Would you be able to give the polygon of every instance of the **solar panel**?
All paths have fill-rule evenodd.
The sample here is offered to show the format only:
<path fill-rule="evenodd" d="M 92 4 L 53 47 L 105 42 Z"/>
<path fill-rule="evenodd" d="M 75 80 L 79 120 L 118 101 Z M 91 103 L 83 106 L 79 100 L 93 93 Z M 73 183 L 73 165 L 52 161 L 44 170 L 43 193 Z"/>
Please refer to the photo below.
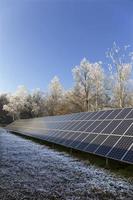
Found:
<path fill-rule="evenodd" d="M 122 110 L 123 109 L 121 109 L 115 109 L 117 110 L 113 110 L 113 112 L 112 112 L 108 115 L 106 119 L 115 119 L 113 118 L 117 117 L 118 113 L 119 115 Z"/>
<path fill-rule="evenodd" d="M 102 133 L 111 134 L 114 129 L 121 123 L 121 120 L 114 120 L 110 121 L 110 122 L 107 127 L 104 127 L 106 128 L 102 130 Z"/>
<path fill-rule="evenodd" d="M 79 128 L 79 131 L 84 131 L 94 123 L 94 121 L 85 121 L 85 124 Z"/>
<path fill-rule="evenodd" d="M 131 119 L 129 118 L 133 119 L 133 110 L 131 110 L 131 112 L 125 117 L 129 119 Z"/>
<path fill-rule="evenodd" d="M 125 109 L 120 109 L 92 112 L 86 112 L 69 114 L 65 115 L 55 116 L 42 117 L 30 119 L 17 120 L 6 127 L 9 131 L 21 133 L 21 134 L 34 137 L 43 140 L 53 143 L 58 144 L 85 152 L 91 153 L 116 160 L 133 164 L 133 108 L 123 108 Z"/>
<path fill-rule="evenodd" d="M 93 141 L 92 139 L 92 143 L 91 141 L 89 145 L 87 145 L 87 146 L 84 150 L 88 152 L 94 152 L 100 145 L 107 137 L 107 135 L 98 135 Z"/>
<path fill-rule="evenodd" d="M 103 121 L 93 130 L 95 133 L 99 133 L 106 127 L 107 127 L 108 124 L 109 126 L 110 121 Z"/>
<path fill-rule="evenodd" d="M 126 108 L 128 109 L 124 109 L 114 118 L 117 119 L 122 119 L 126 117 L 127 115 L 128 114 L 129 114 L 132 109 L 130 108 Z"/>
<path fill-rule="evenodd" d="M 133 136 L 133 124 L 131 124 L 131 126 L 126 130 L 125 135 Z"/>
<path fill-rule="evenodd" d="M 112 133 L 113 134 L 117 134 L 121 135 L 125 133 L 124 132 L 128 129 L 128 126 L 129 128 L 132 123 L 132 120 L 124 120 L 126 121 L 121 121 L 121 123 L 116 127 Z"/>
<path fill-rule="evenodd" d="M 81 134 L 78 134 L 74 140 L 75 141 L 71 141 L 73 142 L 69 145 L 72 147 L 74 147 L 75 145 L 75 147 L 79 145 L 83 139 L 84 140 L 86 137 L 87 136 L 89 135 L 85 133 L 84 134 L 80 133 Z"/>
<path fill-rule="evenodd" d="M 85 138 L 80 142 L 78 143 L 80 144 L 77 144 L 76 148 L 80 150 L 82 150 L 86 148 L 90 143 L 97 135 L 98 134 L 92 134 L 90 133 L 89 135 L 85 136 Z"/>
<path fill-rule="evenodd" d="M 85 131 L 86 132 L 91 132 L 102 122 L 100 121 L 94 121 L 94 123 L 88 127 Z"/>
<path fill-rule="evenodd" d="M 69 132 L 62 132 L 61 135 L 60 133 L 58 138 L 56 137 L 54 141 L 56 143 L 61 144 L 67 140 Z"/>
<path fill-rule="evenodd" d="M 116 142 L 116 140 L 117 142 L 120 137 L 121 136 L 115 136 L 109 135 L 111 136 L 107 136 L 109 137 L 105 140 L 104 141 L 102 144 L 102 145 L 99 146 L 95 151 L 96 153 L 100 155 L 104 155 L 104 156 L 112 149 L 112 145 L 113 147 Z"/>
<path fill-rule="evenodd" d="M 68 146 L 72 141 L 72 139 L 71 138 L 76 136 L 78 134 L 74 132 L 69 132 L 68 137 L 62 144 L 63 144 L 63 145 L 68 147 Z"/>
<path fill-rule="evenodd" d="M 90 119 L 92 120 L 96 120 L 97 119 L 104 114 L 105 111 L 100 111 L 95 114 L 97 115 L 95 115 Z"/>
<path fill-rule="evenodd" d="M 121 137 L 123 138 L 119 138 L 121 139 L 116 143 L 108 154 L 108 157 L 113 158 L 120 160 L 126 152 L 128 149 L 133 143 L 133 138 L 127 137 Z"/>
<path fill-rule="evenodd" d="M 103 119 L 103 121 L 106 117 L 107 119 L 107 115 L 108 116 L 114 111 L 112 110 L 106 110 L 108 111 L 104 112 L 104 114 L 99 117 L 99 119 Z"/>
<path fill-rule="evenodd" d="M 88 120 L 94 117 L 94 114 L 95 116 L 97 112 L 90 112 L 92 113 L 88 113 L 88 114 L 84 119 L 84 120 Z"/>
<path fill-rule="evenodd" d="M 79 129 L 78 127 L 78 131 L 83 131 L 88 127 L 87 123 L 89 122 L 83 121 L 80 123 Z M 90 121 L 89 120 L 90 124 L 90 125 L 94 122 Z"/>

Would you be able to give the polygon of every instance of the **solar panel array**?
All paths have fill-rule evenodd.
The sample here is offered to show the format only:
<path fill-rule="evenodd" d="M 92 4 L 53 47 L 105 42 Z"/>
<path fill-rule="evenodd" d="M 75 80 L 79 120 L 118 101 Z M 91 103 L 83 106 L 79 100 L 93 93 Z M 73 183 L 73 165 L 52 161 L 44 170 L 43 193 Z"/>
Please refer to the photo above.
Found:
<path fill-rule="evenodd" d="M 75 149 L 94 154 L 128 163 L 133 164 L 133 108 L 125 108 L 123 109 L 119 109 L 102 111 L 92 112 L 86 112 L 70 114 L 57 116 L 52 116 L 39 118 L 20 120 L 14 122 L 7 126 L 8 130 L 41 139 L 49 142 L 58 144 Z"/>

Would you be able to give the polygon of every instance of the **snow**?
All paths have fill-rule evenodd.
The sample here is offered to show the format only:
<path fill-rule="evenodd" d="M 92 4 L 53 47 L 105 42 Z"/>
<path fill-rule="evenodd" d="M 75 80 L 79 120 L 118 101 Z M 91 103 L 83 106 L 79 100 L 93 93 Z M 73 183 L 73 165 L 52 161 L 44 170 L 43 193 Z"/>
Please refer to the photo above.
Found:
<path fill-rule="evenodd" d="M 81 160 L 73 157 L 65 152 L 60 152 L 44 145 L 39 144 L 15 135 L 5 132 L 1 128 L 0 135 L 0 181 L 0 199 L 4 200 L 9 199 L 15 200 L 26 199 L 41 200 L 39 199 L 53 200 L 57 199 L 64 200 L 94 200 L 103 200 L 107 199 L 112 200 L 114 199 L 119 200 L 132 200 L 133 194 L 133 186 L 132 182 L 127 179 L 122 178 L 111 173 L 107 170 L 101 169 L 92 165 L 87 165 Z"/>

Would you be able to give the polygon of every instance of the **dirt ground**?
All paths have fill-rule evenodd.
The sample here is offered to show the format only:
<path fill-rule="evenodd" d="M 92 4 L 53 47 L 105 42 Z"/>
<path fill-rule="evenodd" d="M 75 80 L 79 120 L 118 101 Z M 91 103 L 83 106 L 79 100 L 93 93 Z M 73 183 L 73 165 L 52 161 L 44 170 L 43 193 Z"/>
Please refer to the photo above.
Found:
<path fill-rule="evenodd" d="M 83 161 L 73 157 L 65 152 L 59 152 L 56 150 L 51 149 L 47 146 L 35 143 L 33 141 L 24 139 L 21 137 L 8 133 L 1 129 L 0 132 L 0 200 L 68 200 L 133 200 L 133 184 L 129 180 L 119 177 L 114 174 L 110 173 L 109 171 L 98 168 L 92 165 L 86 165 Z"/>

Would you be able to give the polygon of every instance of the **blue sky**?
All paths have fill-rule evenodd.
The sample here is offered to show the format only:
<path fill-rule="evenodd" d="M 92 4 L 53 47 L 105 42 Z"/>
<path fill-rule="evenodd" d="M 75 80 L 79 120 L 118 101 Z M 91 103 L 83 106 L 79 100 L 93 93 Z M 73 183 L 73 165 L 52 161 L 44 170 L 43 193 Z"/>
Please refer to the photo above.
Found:
<path fill-rule="evenodd" d="M 45 91 L 47 87 L 54 75 L 57 75 L 66 89 L 72 87 L 73 82 L 71 70 L 76 65 L 78 65 L 82 58 L 85 57 L 92 61 L 97 61 L 101 60 L 106 63 L 105 55 L 105 51 L 112 46 L 113 41 L 116 41 L 119 46 L 130 44 L 133 47 L 133 0 L 4 0 L 0 0 L 0 91 L 3 92 L 14 91 L 18 85 L 24 85 L 30 89 L 36 88 L 40 88 Z"/>

